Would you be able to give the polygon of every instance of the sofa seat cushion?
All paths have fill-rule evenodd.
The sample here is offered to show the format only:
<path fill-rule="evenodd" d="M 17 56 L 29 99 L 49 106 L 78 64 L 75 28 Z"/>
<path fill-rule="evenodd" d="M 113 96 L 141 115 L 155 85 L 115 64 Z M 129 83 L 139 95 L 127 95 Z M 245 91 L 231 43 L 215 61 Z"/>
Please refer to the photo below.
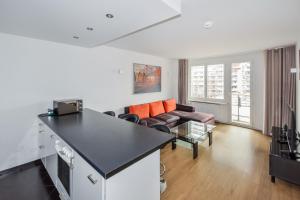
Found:
<path fill-rule="evenodd" d="M 148 127 L 150 127 L 154 125 L 164 125 L 167 123 L 163 121 L 158 119 L 152 118 L 144 118 L 146 119 L 142 119 L 141 118 L 140 123 L 145 124 L 147 124 Z"/>
<path fill-rule="evenodd" d="M 174 110 L 176 111 L 169 112 L 169 114 L 177 116 L 181 118 L 185 119 L 190 116 L 190 115 L 192 112 L 181 111 L 179 110 Z"/>
<path fill-rule="evenodd" d="M 188 112 L 175 110 L 169 113 L 170 114 L 178 116 L 183 119 L 187 120 L 191 120 L 200 122 L 205 123 L 209 121 L 214 121 L 215 116 L 213 114 L 198 112 Z"/>
<path fill-rule="evenodd" d="M 166 113 L 165 113 L 155 116 L 155 119 L 162 120 L 160 121 L 165 121 L 166 123 L 170 123 L 178 121 L 180 118 L 179 116 L 174 115 Z"/>
<path fill-rule="evenodd" d="M 202 118 L 202 122 L 205 123 L 214 124 L 215 122 L 215 116 L 213 114 L 205 113 L 203 113 L 207 116 L 203 119 Z M 213 123 L 210 123 L 211 120 Z"/>

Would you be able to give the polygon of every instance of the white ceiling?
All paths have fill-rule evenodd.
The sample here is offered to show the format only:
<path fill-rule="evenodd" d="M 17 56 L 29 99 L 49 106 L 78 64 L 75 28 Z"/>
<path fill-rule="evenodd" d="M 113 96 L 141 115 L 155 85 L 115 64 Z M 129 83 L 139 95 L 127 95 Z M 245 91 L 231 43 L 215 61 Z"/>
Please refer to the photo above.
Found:
<path fill-rule="evenodd" d="M 46 40 L 65 43 L 87 47 L 91 47 L 105 43 L 112 40 L 176 16 L 180 13 L 180 0 L 0 0 L 0 32 L 19 35 Z M 115 16 L 112 20 L 105 17 L 108 12 Z M 86 27 L 92 27 L 94 31 L 88 31 Z M 74 39 L 73 36 L 78 36 L 80 39 Z"/>
<path fill-rule="evenodd" d="M 109 45 L 120 48 L 171 58 L 199 58 L 217 56 L 264 49 L 280 45 L 290 44 L 296 42 L 296 38 L 300 38 L 300 0 L 182 0 L 182 16 L 118 40 L 111 43 Z M 203 29 L 203 23 L 208 20 L 213 20 L 214 24 L 213 28 L 209 30 Z"/>

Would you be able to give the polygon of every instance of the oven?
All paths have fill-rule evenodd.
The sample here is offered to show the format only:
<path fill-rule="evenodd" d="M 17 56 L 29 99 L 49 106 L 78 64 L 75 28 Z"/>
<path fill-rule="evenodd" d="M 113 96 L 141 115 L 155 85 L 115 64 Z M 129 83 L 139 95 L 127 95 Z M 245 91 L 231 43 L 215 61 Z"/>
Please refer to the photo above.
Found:
<path fill-rule="evenodd" d="M 55 148 L 58 156 L 56 157 L 58 158 L 57 163 L 57 188 L 60 195 L 61 200 L 71 200 L 72 198 L 73 174 L 73 161 L 74 157 L 73 150 L 64 142 L 60 140 L 56 140 L 55 144 Z"/>

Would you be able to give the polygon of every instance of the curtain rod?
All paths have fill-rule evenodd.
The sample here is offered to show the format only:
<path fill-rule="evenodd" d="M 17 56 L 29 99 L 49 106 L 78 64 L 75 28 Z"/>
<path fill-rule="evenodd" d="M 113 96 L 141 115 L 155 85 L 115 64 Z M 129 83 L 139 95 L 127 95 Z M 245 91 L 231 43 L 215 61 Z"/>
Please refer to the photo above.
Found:
<path fill-rule="evenodd" d="M 296 46 L 297 44 L 298 43 L 295 43 L 291 44 L 279 46 L 268 48 L 267 50 L 279 49 L 291 46 Z"/>

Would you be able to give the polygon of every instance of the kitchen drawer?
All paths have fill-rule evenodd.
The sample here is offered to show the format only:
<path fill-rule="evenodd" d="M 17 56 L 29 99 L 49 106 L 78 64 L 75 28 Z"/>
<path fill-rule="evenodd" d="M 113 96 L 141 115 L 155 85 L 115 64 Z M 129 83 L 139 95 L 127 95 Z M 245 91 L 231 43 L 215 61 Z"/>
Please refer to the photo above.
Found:
<path fill-rule="evenodd" d="M 41 158 L 45 166 L 45 154 L 46 142 L 47 144 L 46 139 L 46 134 L 45 125 L 41 122 L 39 122 L 38 125 L 38 140 L 39 154 L 40 160 Z"/>
<path fill-rule="evenodd" d="M 55 142 L 57 137 L 55 133 L 48 127 L 42 122 L 40 121 L 38 124 L 38 140 L 39 144 L 40 158 L 43 158 L 52 155 L 56 154 L 55 146 Z"/>

